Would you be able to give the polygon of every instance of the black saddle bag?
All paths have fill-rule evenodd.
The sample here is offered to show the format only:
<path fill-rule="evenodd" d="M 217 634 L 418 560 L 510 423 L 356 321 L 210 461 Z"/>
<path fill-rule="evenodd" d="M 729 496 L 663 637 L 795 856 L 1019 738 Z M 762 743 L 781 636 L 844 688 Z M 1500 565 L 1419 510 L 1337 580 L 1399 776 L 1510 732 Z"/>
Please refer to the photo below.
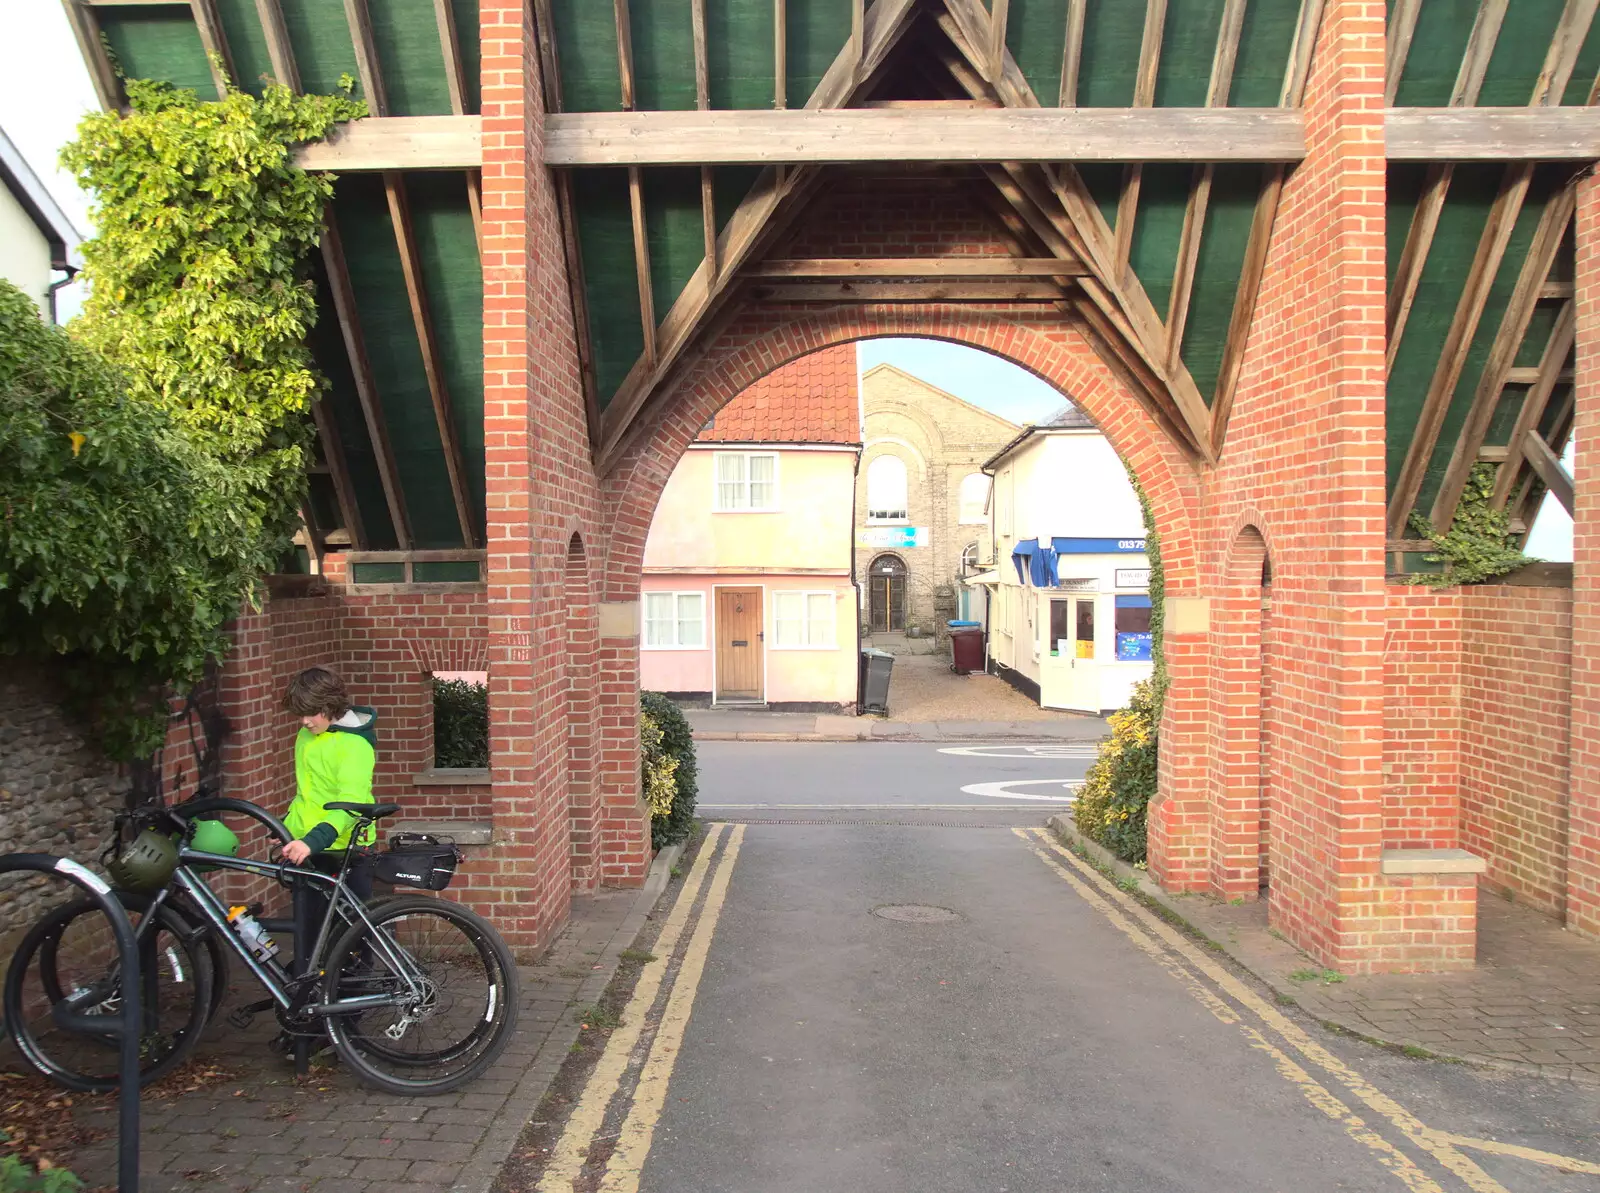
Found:
<path fill-rule="evenodd" d="M 449 886 L 464 855 L 452 841 L 427 834 L 399 832 L 391 836 L 386 850 L 372 853 L 372 873 L 376 879 L 396 885 L 439 891 Z"/>

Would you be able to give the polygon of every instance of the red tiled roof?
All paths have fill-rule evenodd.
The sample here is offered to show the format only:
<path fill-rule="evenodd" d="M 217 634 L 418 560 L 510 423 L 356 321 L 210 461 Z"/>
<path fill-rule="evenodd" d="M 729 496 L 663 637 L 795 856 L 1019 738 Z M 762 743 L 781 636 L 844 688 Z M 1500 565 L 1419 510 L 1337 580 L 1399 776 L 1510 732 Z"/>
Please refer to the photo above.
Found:
<path fill-rule="evenodd" d="M 768 374 L 737 395 L 697 437 L 697 442 L 755 442 L 857 444 L 861 441 L 856 347 L 851 344 L 811 353 Z"/>

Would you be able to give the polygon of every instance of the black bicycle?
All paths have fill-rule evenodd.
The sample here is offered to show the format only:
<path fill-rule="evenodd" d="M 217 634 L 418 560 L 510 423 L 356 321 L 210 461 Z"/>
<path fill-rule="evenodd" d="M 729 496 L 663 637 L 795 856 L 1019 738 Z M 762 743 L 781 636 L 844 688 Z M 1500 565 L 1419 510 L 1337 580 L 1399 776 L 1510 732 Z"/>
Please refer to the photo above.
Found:
<path fill-rule="evenodd" d="M 191 1054 L 220 1005 L 230 955 L 252 972 L 270 997 L 229 1016 L 240 1027 L 252 1012 L 271 1008 L 287 1037 L 326 1038 L 360 1080 L 388 1092 L 411 1095 L 442 1094 L 482 1075 L 508 1044 L 517 1019 L 518 980 L 511 954 L 493 927 L 472 911 L 431 895 L 397 895 L 363 904 L 345 882 L 353 865 L 371 865 L 393 882 L 437 891 L 447 885 L 460 855 L 450 845 L 426 841 L 384 851 L 351 848 L 336 875 L 290 864 L 280 858 L 258 861 L 196 850 L 189 845 L 197 822 L 226 812 L 245 815 L 264 825 L 280 846 L 291 838 L 281 822 L 256 804 L 211 797 L 169 807 L 146 806 L 124 817 L 131 828 L 178 838 L 171 878 L 148 898 L 126 893 L 121 900 L 137 918 L 144 1027 L 141 1078 L 153 1082 Z M 115 1036 L 83 1027 L 96 1016 L 114 1015 L 120 1005 L 121 973 L 105 938 L 104 917 L 77 901 L 49 912 L 23 937 L 5 978 L 4 1002 L 7 1030 L 22 1056 L 41 1074 L 73 1090 L 105 1091 L 117 1085 Z M 320 892 L 327 903 L 304 964 L 286 967 L 250 909 L 231 908 L 207 885 L 204 870 L 230 870 L 274 879 L 295 892 Z M 367 826 L 399 810 L 398 804 L 329 804 L 357 816 L 356 840 Z"/>

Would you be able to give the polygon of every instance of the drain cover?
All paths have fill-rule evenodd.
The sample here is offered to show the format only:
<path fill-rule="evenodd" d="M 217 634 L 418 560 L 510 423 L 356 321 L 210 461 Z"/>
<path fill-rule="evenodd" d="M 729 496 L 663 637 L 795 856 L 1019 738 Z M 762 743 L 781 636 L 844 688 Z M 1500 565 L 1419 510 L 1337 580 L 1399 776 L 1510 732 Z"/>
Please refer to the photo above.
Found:
<path fill-rule="evenodd" d="M 886 905 L 873 909 L 873 914 L 892 921 L 915 923 L 936 923 L 952 921 L 960 918 L 958 913 L 946 908 L 930 905 L 906 904 L 908 905 Z"/>

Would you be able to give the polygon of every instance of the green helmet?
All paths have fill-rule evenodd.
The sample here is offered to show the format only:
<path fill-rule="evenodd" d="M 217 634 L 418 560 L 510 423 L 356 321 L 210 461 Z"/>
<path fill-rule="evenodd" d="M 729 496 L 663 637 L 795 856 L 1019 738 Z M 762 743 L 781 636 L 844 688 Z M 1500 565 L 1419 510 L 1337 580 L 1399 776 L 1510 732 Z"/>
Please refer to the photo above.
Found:
<path fill-rule="evenodd" d="M 189 847 L 198 851 L 236 857 L 240 842 L 238 836 L 221 820 L 204 819 L 196 821 Z M 193 867 L 198 871 L 216 870 L 215 866 L 197 864 Z"/>
<path fill-rule="evenodd" d="M 107 866 L 107 872 L 117 887 L 137 893 L 154 894 L 168 883 L 178 863 L 178 848 L 170 838 L 152 829 L 145 829 L 116 857 Z"/>

